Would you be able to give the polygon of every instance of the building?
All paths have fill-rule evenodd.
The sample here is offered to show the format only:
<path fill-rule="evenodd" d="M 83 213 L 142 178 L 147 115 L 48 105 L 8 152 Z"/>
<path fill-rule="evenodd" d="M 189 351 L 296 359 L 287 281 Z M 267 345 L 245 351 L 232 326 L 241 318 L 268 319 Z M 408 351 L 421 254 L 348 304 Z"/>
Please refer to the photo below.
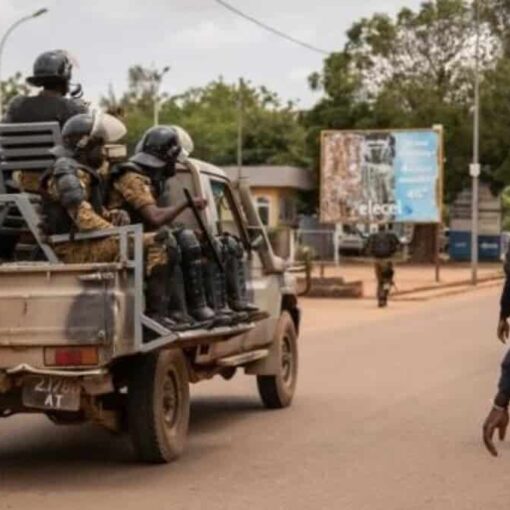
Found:
<path fill-rule="evenodd" d="M 310 170 L 291 166 L 262 165 L 258 166 L 243 166 L 241 170 L 243 178 L 248 179 L 262 222 L 270 228 L 297 226 L 297 212 L 298 196 L 300 192 L 313 190 L 315 186 L 314 176 Z M 236 165 L 223 168 L 231 180 L 237 181 L 239 176 L 239 169 Z"/>

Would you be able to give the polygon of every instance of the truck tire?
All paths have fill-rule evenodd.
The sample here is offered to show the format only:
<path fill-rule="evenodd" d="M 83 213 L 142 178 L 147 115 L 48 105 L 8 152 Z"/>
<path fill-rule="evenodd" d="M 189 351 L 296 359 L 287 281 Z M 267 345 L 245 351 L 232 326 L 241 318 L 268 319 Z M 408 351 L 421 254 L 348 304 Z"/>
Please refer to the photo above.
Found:
<path fill-rule="evenodd" d="M 281 315 L 276 328 L 274 340 L 276 344 L 278 359 L 278 373 L 275 375 L 263 375 L 257 376 L 257 385 L 260 396 L 265 406 L 270 409 L 278 409 L 288 407 L 292 401 L 297 383 L 298 363 L 297 333 L 292 319 L 289 313 L 284 311 Z"/>
<path fill-rule="evenodd" d="M 180 350 L 175 349 L 147 354 L 138 361 L 131 377 L 128 389 L 128 420 L 129 434 L 137 457 L 140 461 L 150 463 L 165 463 L 170 462 L 178 458 L 184 449 L 189 423 L 190 405 L 188 373 L 184 356 Z"/>

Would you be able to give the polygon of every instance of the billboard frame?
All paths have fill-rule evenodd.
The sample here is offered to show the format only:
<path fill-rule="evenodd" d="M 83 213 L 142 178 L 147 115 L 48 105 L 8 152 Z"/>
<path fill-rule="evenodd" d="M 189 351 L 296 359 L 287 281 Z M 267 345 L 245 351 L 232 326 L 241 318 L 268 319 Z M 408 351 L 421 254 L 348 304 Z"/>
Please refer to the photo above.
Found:
<path fill-rule="evenodd" d="M 415 225 L 441 225 L 443 216 L 444 208 L 443 202 L 444 198 L 444 130 L 442 125 L 435 125 L 430 128 L 407 128 L 391 129 L 387 128 L 381 129 L 332 129 L 322 130 L 320 134 L 320 167 L 319 190 L 319 217 L 321 222 L 325 223 L 322 210 L 323 196 L 323 187 L 325 162 L 324 139 L 330 134 L 338 133 L 355 134 L 384 133 L 425 132 L 435 132 L 438 136 L 438 144 L 437 159 L 438 177 L 436 185 L 436 200 L 439 216 L 438 221 L 431 222 L 427 221 L 403 222 L 394 221 L 390 222 L 374 220 L 375 221 L 366 220 L 350 221 L 346 220 L 332 223 L 347 224 L 354 224 L 359 223 L 384 225 L 388 223 L 407 223 Z"/>

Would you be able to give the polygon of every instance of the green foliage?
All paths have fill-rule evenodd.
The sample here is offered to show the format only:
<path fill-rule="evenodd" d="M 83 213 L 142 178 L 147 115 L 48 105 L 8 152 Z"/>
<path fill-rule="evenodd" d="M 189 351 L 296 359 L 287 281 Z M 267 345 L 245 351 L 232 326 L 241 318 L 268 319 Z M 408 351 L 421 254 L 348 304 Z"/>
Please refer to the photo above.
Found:
<path fill-rule="evenodd" d="M 2 106 L 4 111 L 10 100 L 16 96 L 22 94 L 27 94 L 29 90 L 29 86 L 25 84 L 23 77 L 21 73 L 17 72 L 11 77 L 4 81 L 0 81 L 0 87 L 2 91 Z"/>
<path fill-rule="evenodd" d="M 190 133 L 195 143 L 194 156 L 219 165 L 235 164 L 237 157 L 237 139 L 240 99 L 242 103 L 243 143 L 243 160 L 245 164 L 291 164 L 304 165 L 308 163 L 303 142 L 305 131 L 298 121 L 298 113 L 292 103 L 283 103 L 276 94 L 263 87 L 257 87 L 244 83 L 240 90 L 237 85 L 225 83 L 221 78 L 203 87 L 189 89 L 182 94 L 168 98 L 163 98 L 160 111 L 160 123 L 180 125 Z M 112 92 L 101 101 L 103 105 L 111 109 L 121 108 L 128 128 L 128 143 L 132 148 L 143 131 L 153 124 L 154 73 L 140 66 L 135 66 L 129 70 L 128 90 L 118 101 Z"/>
<path fill-rule="evenodd" d="M 473 53 L 475 33 L 473 6 L 461 0 L 437 0 L 424 2 L 417 11 L 402 9 L 394 19 L 380 13 L 354 23 L 347 34 L 348 40 L 343 50 L 328 57 L 320 74 L 316 73 L 309 78 L 313 89 L 323 89 L 324 97 L 304 118 L 309 134 L 307 139 L 310 152 L 314 157 L 318 168 L 319 129 L 394 128 L 414 128 L 431 127 L 436 124 L 443 124 L 445 136 L 445 195 L 448 202 L 468 183 L 468 168 L 472 150 L 472 124 L 471 107 L 473 99 Z M 481 26 L 481 71 L 489 74 L 495 65 L 499 43 L 485 10 Z M 488 179 L 492 178 L 493 165 L 483 176 Z M 501 70 L 501 80 L 510 80 L 510 76 Z M 501 121 L 497 128 L 502 134 L 504 130 Z M 506 157 L 507 151 L 500 147 L 499 151 Z M 501 162 L 502 154 L 498 154 L 494 159 Z M 510 182 L 510 158 L 508 176 Z"/>

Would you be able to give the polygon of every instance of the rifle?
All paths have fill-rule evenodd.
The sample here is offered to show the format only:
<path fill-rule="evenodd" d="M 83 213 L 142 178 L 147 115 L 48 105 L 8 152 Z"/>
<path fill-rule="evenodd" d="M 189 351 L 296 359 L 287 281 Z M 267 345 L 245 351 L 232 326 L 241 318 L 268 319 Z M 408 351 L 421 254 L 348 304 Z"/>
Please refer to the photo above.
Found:
<path fill-rule="evenodd" d="M 183 189 L 188 204 L 191 209 L 200 229 L 203 233 L 205 237 L 206 242 L 214 257 L 215 261 L 222 273 L 225 273 L 225 269 L 223 263 L 214 243 L 212 235 L 205 224 L 201 215 L 193 201 L 193 198 L 188 188 Z"/>

